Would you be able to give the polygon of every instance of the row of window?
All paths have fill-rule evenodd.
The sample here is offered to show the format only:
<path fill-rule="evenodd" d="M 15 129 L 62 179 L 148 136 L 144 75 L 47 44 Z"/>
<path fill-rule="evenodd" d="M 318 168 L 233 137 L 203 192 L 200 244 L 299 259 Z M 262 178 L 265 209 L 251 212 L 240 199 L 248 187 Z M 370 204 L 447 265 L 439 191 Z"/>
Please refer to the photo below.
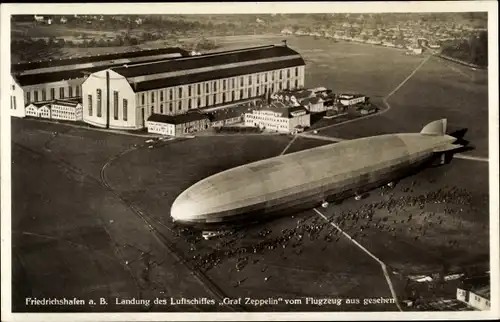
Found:
<path fill-rule="evenodd" d="M 252 85 L 253 78 L 255 78 L 256 84 L 260 84 L 261 74 L 256 74 L 258 75 L 239 76 L 240 87 L 244 87 L 244 81 L 246 77 L 248 80 L 248 85 Z M 197 84 L 187 86 L 187 96 L 190 97 L 194 95 L 192 93 L 196 91 L 196 95 L 202 95 L 202 83 Z M 222 79 L 222 91 L 229 89 L 236 89 L 236 77 L 229 79 Z M 205 94 L 209 94 L 211 85 L 212 83 L 213 93 L 218 91 L 217 85 L 218 81 L 205 82 Z M 274 72 L 263 73 L 264 79 L 263 83 L 267 83 L 270 78 L 273 83 L 275 81 Z M 176 99 L 181 99 L 183 96 L 183 87 L 176 88 L 177 94 Z M 165 90 L 159 90 L 159 101 L 161 102 L 165 101 Z M 168 89 L 168 100 L 174 100 L 174 89 Z M 146 105 L 146 93 L 141 93 L 141 105 Z M 150 102 L 155 104 L 156 97 L 154 92 L 150 92 Z M 283 80 L 283 70 L 279 70 L 279 80 Z M 287 78 L 291 79 L 291 69 L 287 69 Z M 298 76 L 298 67 L 295 67 L 295 76 Z M 295 81 L 297 88 L 298 86 L 298 80 Z M 272 75 L 269 78 L 268 75 Z"/>
<path fill-rule="evenodd" d="M 26 103 L 36 102 L 41 101 L 47 101 L 47 94 L 46 89 L 43 89 L 39 90 L 34 90 L 33 93 L 33 101 L 31 95 L 31 91 L 26 91 Z M 75 89 L 75 95 L 73 95 L 73 86 L 68 86 L 68 97 L 79 97 L 80 95 L 80 86 L 78 85 L 74 87 Z M 60 87 L 59 90 L 59 99 L 64 99 L 65 97 L 65 87 Z M 55 94 L 55 88 L 51 88 L 50 91 L 50 100 L 52 100 L 56 99 Z"/>
<path fill-rule="evenodd" d="M 253 114 L 248 114 L 248 116 L 249 118 L 263 121 L 269 121 L 281 123 L 287 123 L 288 121 L 287 119 L 279 117 L 263 117 L 259 115 Z"/>
<path fill-rule="evenodd" d="M 61 111 L 53 110 L 52 113 L 54 115 L 73 115 L 77 114 L 75 112 L 65 111 Z"/>
<path fill-rule="evenodd" d="M 149 132 L 154 132 L 158 133 L 171 135 L 175 135 L 175 133 L 174 128 L 169 126 L 163 125 L 150 125 L 149 128 Z"/>
<path fill-rule="evenodd" d="M 96 93 L 96 117 L 102 117 L 102 90 L 97 88 Z M 113 114 L 115 120 L 118 120 L 119 108 L 119 93 L 116 91 L 114 91 L 113 96 L 113 101 L 114 107 Z M 87 99 L 88 116 L 93 116 L 93 98 L 92 94 L 88 94 Z M 123 98 L 122 110 L 123 108 L 123 121 L 128 121 L 128 100 Z"/>
<path fill-rule="evenodd" d="M 219 103 L 226 103 L 238 100 L 254 97 L 252 88 L 248 88 L 246 92 L 240 88 L 238 97 L 236 97 L 237 91 L 225 92 L 221 93 L 221 99 L 218 103 L 217 94 L 202 96 L 195 99 L 188 99 L 187 101 L 188 107 L 187 105 L 188 110 L 216 104 Z M 175 101 L 159 105 L 159 114 L 169 113 L 173 113 L 176 108 L 178 111 L 182 111 L 183 105 L 183 101 Z M 273 84 L 269 89 L 267 85 L 265 86 L 255 88 L 255 96 L 263 95 L 270 89 L 272 93 L 275 89 Z M 151 106 L 150 112 L 151 114 L 155 113 L 155 106 Z M 280 82 L 278 88 L 282 90 L 282 85 Z M 298 87 L 298 80 L 295 81 L 295 86 Z M 288 80 L 287 85 L 289 89 L 290 83 Z"/>

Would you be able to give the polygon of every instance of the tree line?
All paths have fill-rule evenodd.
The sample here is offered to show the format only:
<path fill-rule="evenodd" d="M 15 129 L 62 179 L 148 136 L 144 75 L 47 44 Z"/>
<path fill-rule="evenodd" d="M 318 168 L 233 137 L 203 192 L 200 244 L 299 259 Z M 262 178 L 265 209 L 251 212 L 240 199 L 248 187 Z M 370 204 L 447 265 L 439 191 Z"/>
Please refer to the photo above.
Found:
<path fill-rule="evenodd" d="M 450 44 L 443 48 L 442 53 L 447 56 L 483 67 L 488 67 L 488 31 L 482 31 L 477 35 L 472 35 L 469 39 L 465 39 L 455 43 Z"/>

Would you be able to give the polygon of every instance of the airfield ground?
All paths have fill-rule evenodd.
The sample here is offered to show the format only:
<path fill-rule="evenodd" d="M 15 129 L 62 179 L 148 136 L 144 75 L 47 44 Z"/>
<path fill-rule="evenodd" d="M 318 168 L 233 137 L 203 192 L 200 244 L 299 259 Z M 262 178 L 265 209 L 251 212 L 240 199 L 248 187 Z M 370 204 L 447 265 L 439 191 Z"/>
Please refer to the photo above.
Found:
<path fill-rule="evenodd" d="M 181 230 L 170 222 L 169 211 L 174 198 L 188 186 L 207 176 L 232 167 L 283 153 L 293 137 L 285 135 L 249 136 L 210 136 L 173 140 L 149 150 L 144 139 L 33 121 L 12 119 L 12 203 L 14 311 L 42 310 L 24 305 L 26 297 L 77 297 L 85 299 L 144 298 L 211 298 L 236 297 L 299 299 L 309 296 L 345 299 L 343 305 L 305 306 L 301 305 L 251 306 L 156 305 L 152 307 L 130 306 L 94 306 L 95 311 L 151 311 L 306 310 L 398 310 L 394 304 L 363 304 L 363 298 L 392 297 L 380 265 L 346 238 L 339 235 L 313 210 L 250 227 L 220 239 L 201 241 L 198 234 Z M 414 286 L 406 281 L 408 276 L 486 268 L 489 262 L 488 162 L 454 159 L 450 165 L 430 168 L 401 181 L 390 191 L 375 190 L 363 201 L 350 200 L 319 210 L 357 240 L 389 267 L 389 274 L 400 300 L 407 299 Z M 425 123 L 441 117 L 448 117 L 451 127 L 468 127 L 467 139 L 477 148 L 467 154 L 487 156 L 487 87 L 483 75 L 432 57 L 389 99 L 390 109 L 381 115 L 319 130 L 320 134 L 346 139 L 385 133 L 419 131 Z M 356 44 L 334 43 L 327 40 L 308 38 L 289 38 L 289 44 L 303 54 L 307 62 L 307 86 L 327 86 L 337 92 L 360 92 L 382 100 L 422 62 L 423 57 L 405 56 L 401 51 Z M 299 137 L 294 140 L 285 154 L 331 142 Z M 451 297 L 449 293 L 426 290 L 425 299 Z M 64 308 L 44 307 L 49 311 L 65 310 L 76 311 L 89 308 L 68 307 Z M 345 300 L 358 298 L 360 303 L 346 304 Z"/>

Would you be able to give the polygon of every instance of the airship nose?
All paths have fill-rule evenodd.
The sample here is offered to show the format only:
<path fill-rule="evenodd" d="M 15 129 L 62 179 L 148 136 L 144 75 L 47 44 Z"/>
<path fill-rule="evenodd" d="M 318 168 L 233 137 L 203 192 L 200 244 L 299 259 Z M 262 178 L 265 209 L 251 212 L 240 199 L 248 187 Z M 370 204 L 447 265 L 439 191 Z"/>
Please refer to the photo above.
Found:
<path fill-rule="evenodd" d="M 185 221 L 191 218 L 196 216 L 196 208 L 195 203 L 189 196 L 186 192 L 184 192 L 176 198 L 171 208 L 171 216 L 174 221 Z"/>

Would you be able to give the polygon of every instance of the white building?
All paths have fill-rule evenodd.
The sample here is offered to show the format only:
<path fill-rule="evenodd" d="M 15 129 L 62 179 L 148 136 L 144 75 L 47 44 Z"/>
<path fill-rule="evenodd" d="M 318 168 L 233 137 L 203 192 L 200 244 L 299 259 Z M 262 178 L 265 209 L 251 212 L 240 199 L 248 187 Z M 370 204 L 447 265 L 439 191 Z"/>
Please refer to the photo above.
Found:
<path fill-rule="evenodd" d="M 10 97 L 10 112 L 11 116 L 19 117 L 22 118 L 26 116 L 24 99 L 23 91 L 21 87 L 11 75 L 10 89 L 9 87 Z"/>
<path fill-rule="evenodd" d="M 483 286 L 483 287 L 470 290 L 459 288 L 457 288 L 457 299 L 460 301 L 477 310 L 490 310 L 490 286 Z"/>
<path fill-rule="evenodd" d="M 304 61 L 300 55 L 289 47 L 271 45 L 181 58 L 170 60 L 109 69 L 93 73 L 82 83 L 83 103 L 83 117 L 84 121 L 95 126 L 122 129 L 139 129 L 144 127 L 149 117 L 154 114 L 165 115 L 174 115 L 185 114 L 191 111 L 216 106 L 230 104 L 240 101 L 264 96 L 268 93 L 284 89 L 301 87 L 304 83 Z"/>
<path fill-rule="evenodd" d="M 50 104 L 46 104 L 41 106 L 38 108 L 38 117 L 41 118 L 47 119 L 51 119 L 51 109 Z"/>
<path fill-rule="evenodd" d="M 351 106 L 356 104 L 363 103 L 366 101 L 366 96 L 364 95 L 344 94 L 342 94 L 338 96 L 340 103 L 345 106 Z"/>
<path fill-rule="evenodd" d="M 82 105 L 78 102 L 74 101 L 70 101 L 56 100 L 50 104 L 51 110 L 51 118 L 53 119 L 60 120 L 79 121 L 83 119 L 83 114 Z"/>
<path fill-rule="evenodd" d="M 28 105 L 25 109 L 26 113 L 26 116 L 34 117 L 38 118 L 51 119 L 51 108 L 50 103 L 46 102 L 41 102 L 37 103 L 32 103 Z"/>
<path fill-rule="evenodd" d="M 293 133 L 297 128 L 310 126 L 310 114 L 302 107 L 277 108 L 268 106 L 260 109 L 253 110 L 252 113 L 245 113 L 244 118 L 245 126 L 256 127 L 286 133 Z"/>
<path fill-rule="evenodd" d="M 49 104 L 47 103 L 49 102 L 41 102 L 37 103 L 32 103 L 25 107 L 26 116 L 32 117 L 36 117 L 36 118 L 40 117 L 40 114 L 39 109 L 44 106 Z"/>
<path fill-rule="evenodd" d="M 103 69 L 135 63 L 163 60 L 187 56 L 187 52 L 179 48 L 160 48 L 162 49 L 146 50 L 140 51 L 74 58 L 14 64 L 11 67 L 11 74 L 14 82 L 22 90 L 16 92 L 16 100 L 17 106 L 25 106 L 32 103 L 61 99 L 78 98 L 82 96 L 81 85 L 90 73 L 99 71 Z M 23 104 L 19 104 L 21 96 L 23 99 Z"/>
<path fill-rule="evenodd" d="M 311 97 L 313 98 L 308 98 L 301 101 L 301 103 L 310 113 L 314 113 L 323 112 L 327 110 L 326 106 L 324 104 L 324 100 L 320 97 Z"/>
<path fill-rule="evenodd" d="M 206 130 L 210 128 L 210 121 L 208 116 L 197 112 L 192 112 L 186 114 L 171 116 L 173 115 L 168 115 L 154 114 L 149 117 L 146 123 L 147 123 L 148 133 L 154 133 L 163 135 L 176 136 L 188 135 L 197 132 Z"/>
<path fill-rule="evenodd" d="M 477 310 L 490 310 L 491 303 L 490 302 L 490 284 L 491 284 L 489 272 L 485 273 L 487 275 L 471 277 L 466 279 L 461 282 L 461 286 L 457 288 L 457 299 L 460 301 Z"/>

